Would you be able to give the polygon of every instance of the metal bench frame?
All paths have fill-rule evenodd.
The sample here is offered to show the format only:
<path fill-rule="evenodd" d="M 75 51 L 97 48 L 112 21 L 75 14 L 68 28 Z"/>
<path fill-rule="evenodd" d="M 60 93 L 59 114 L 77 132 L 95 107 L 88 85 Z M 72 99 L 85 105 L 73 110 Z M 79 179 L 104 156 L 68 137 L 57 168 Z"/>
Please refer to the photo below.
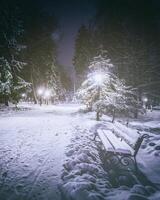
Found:
<path fill-rule="evenodd" d="M 106 149 L 104 146 L 105 145 L 101 146 L 101 150 L 103 146 L 104 147 L 105 151 L 103 151 L 104 153 L 104 157 L 108 160 L 110 161 L 111 166 L 115 165 L 119 165 L 119 164 L 123 166 L 124 167 L 126 167 L 130 165 L 130 164 L 134 164 L 136 172 L 138 169 L 136 157 L 143 141 L 143 140 L 147 138 L 147 140 L 150 136 L 148 134 L 144 134 L 139 137 L 138 137 L 137 141 L 136 141 L 134 146 L 132 146 L 128 144 L 134 151 L 134 153 L 133 154 L 129 154 L 121 152 L 117 152 L 111 151 L 111 152 L 107 150 Z M 94 142 L 97 136 L 98 136 L 98 132 L 96 130 L 94 140 Z M 123 138 L 119 136 L 121 139 L 122 140 L 127 143 L 127 142 L 122 139 Z M 111 132 L 114 134 L 114 131 Z M 117 136 L 116 133 L 115 135 Z"/>

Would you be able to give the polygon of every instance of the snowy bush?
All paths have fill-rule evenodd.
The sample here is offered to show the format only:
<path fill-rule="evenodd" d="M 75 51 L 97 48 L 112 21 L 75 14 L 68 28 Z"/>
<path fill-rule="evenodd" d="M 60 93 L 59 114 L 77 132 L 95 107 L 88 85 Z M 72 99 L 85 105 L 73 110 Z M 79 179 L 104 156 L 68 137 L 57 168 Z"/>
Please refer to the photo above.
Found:
<path fill-rule="evenodd" d="M 69 200 L 71 199 L 80 200 L 82 199 L 87 200 L 91 200 L 93 199 L 98 200 L 103 199 L 103 195 L 107 192 L 109 191 L 106 189 L 111 187 L 111 185 L 108 179 L 108 175 L 104 170 L 102 167 L 101 160 L 100 160 L 96 145 L 90 140 L 93 138 L 93 135 L 89 132 L 85 130 L 82 130 L 77 133 L 75 139 L 72 141 L 74 145 L 70 145 L 66 154 L 68 156 L 68 160 L 65 161 L 62 177 L 61 191 L 64 196 L 64 198 Z M 87 138 L 86 135 L 90 135 Z"/>

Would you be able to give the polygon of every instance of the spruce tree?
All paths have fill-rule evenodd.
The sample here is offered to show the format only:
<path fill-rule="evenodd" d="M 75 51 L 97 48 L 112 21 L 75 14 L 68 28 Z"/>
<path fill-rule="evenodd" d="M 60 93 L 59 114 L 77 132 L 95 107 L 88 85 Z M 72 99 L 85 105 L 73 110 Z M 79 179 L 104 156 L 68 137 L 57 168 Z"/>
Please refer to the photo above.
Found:
<path fill-rule="evenodd" d="M 84 79 L 83 78 L 84 76 L 87 72 L 87 68 L 91 60 L 95 55 L 95 52 L 94 43 L 92 39 L 92 34 L 88 27 L 87 27 L 84 25 L 82 25 L 79 30 L 77 36 L 75 43 L 75 52 L 73 60 L 73 64 L 75 68 L 77 80 L 76 79 L 76 84 L 78 87 L 82 83 Z"/>
<path fill-rule="evenodd" d="M 11 2 L 6 0 L 5 2 L 3 1 L 0 8 L 0 30 L 1 28 L 0 35 L 0 55 L 1 53 L 0 62 L 0 96 L 1 102 L 4 102 L 6 106 L 7 105 L 8 105 L 9 100 L 16 103 L 19 101 L 20 97 L 20 92 L 24 91 L 29 85 L 27 82 L 25 82 L 21 76 L 21 71 L 25 63 L 21 61 L 19 57 L 20 57 L 21 52 L 25 47 L 24 45 L 20 44 L 20 39 L 21 41 L 24 31 L 23 26 L 23 22 L 21 12 L 18 4 L 13 4 L 17 2 Z"/>
<path fill-rule="evenodd" d="M 46 83 L 47 89 L 48 87 L 51 92 L 51 97 L 52 103 L 56 103 L 60 101 L 65 99 L 65 92 L 66 92 L 63 86 L 62 85 L 60 77 L 60 73 L 57 70 L 56 66 L 53 63 L 46 73 L 46 77 L 45 75 L 46 81 Z"/>
<path fill-rule="evenodd" d="M 87 79 L 83 82 L 81 87 L 78 91 L 78 95 L 81 99 L 83 103 L 87 106 L 88 110 L 92 110 L 96 111 L 96 119 L 100 121 L 100 116 L 103 114 L 111 114 L 112 116 L 112 121 L 113 123 L 117 112 L 118 113 L 129 114 L 129 112 L 133 112 L 134 111 L 134 107 L 137 108 L 136 106 L 137 102 L 134 94 L 131 90 L 131 88 L 126 87 L 123 81 L 118 78 L 115 73 L 114 65 L 111 63 L 110 59 L 100 55 L 100 56 L 94 58 L 93 62 L 90 63 L 89 68 L 90 72 L 87 77 Z"/>

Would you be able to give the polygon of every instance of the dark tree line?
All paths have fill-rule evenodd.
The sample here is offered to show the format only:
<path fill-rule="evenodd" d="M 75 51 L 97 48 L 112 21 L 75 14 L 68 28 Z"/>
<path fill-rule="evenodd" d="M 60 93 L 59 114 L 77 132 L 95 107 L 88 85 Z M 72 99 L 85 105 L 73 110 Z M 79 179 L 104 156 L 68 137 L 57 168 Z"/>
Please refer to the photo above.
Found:
<path fill-rule="evenodd" d="M 76 49 L 74 59 L 74 63 L 77 74 L 79 76 L 84 73 L 87 68 L 85 68 L 88 64 L 92 57 L 97 55 L 101 49 L 107 50 L 109 56 L 114 64 L 117 68 L 117 72 L 119 77 L 124 79 L 127 85 L 137 88 L 137 93 L 140 99 L 144 95 L 148 96 L 151 100 L 160 99 L 160 43 L 159 39 L 160 31 L 160 24 L 159 26 L 160 17 L 159 10 L 160 4 L 155 1 L 147 0 L 136 1 L 124 0 L 102 0 L 98 2 L 97 16 L 95 16 L 87 27 L 80 28 L 76 42 Z M 84 33 L 84 29 L 87 33 L 85 37 Z"/>
<path fill-rule="evenodd" d="M 20 58 L 21 54 L 21 52 L 25 47 L 21 42 L 23 37 L 24 29 L 22 18 L 20 18 L 21 12 L 20 7 L 13 2 L 6 1 L 2 1 L 0 9 L 0 19 L 1 17 L 0 24 L 0 77 L 0 101 L 5 103 L 5 105 L 8 105 L 8 101 L 11 100 L 15 102 L 17 102 L 19 97 L 19 91 L 22 90 L 28 86 L 28 85 L 21 77 L 20 71 L 25 64 L 24 63 Z"/>
<path fill-rule="evenodd" d="M 18 0 L 6 0 L 2 2 L 0 8 L 0 55 L 0 102 L 8 105 L 9 101 L 16 102 L 20 99 L 20 95 L 24 92 L 28 92 L 28 96 L 36 102 L 37 102 L 37 95 L 36 91 L 38 87 L 42 87 L 51 88 L 55 100 L 64 99 L 65 91 L 62 87 L 68 87 L 64 83 L 63 79 L 68 79 L 65 75 L 63 68 L 58 65 L 57 60 L 57 46 L 54 40 L 53 35 L 58 27 L 58 22 L 56 18 L 53 13 L 46 11 L 42 5 L 35 1 L 29 0 L 22 1 Z"/>

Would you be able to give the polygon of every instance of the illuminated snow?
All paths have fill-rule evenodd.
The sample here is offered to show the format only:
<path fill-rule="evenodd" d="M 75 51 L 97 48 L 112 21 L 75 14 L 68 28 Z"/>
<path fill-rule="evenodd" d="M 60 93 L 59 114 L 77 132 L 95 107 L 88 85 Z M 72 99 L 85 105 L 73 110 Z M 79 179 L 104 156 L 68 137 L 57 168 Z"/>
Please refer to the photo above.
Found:
<path fill-rule="evenodd" d="M 137 137 L 137 129 L 141 129 L 142 133 L 151 128 L 159 128 L 160 111 L 156 111 L 150 112 L 138 120 L 130 121 L 128 128 L 124 124 L 124 120 L 121 119 L 113 124 L 110 117 L 106 116 L 102 117 L 102 121 L 98 122 L 95 121 L 95 113 L 88 113 L 88 114 L 78 111 L 84 109 L 84 105 L 68 104 L 61 104 L 52 106 L 27 104 L 21 104 L 19 112 L 12 108 L 0 108 L 0 188 L 0 197 L 7 199 L 13 199 L 44 200 L 49 199 L 60 200 L 64 198 L 61 194 L 65 194 L 66 200 L 70 200 L 72 196 L 73 200 L 90 199 L 97 199 L 124 200 L 124 197 L 133 199 L 144 193 L 145 197 L 154 200 L 158 200 L 160 196 L 157 190 L 155 194 L 153 188 L 148 186 L 144 186 L 134 177 L 135 182 L 132 188 L 121 185 L 121 179 L 119 188 L 113 188 L 108 177 L 108 172 L 102 168 L 102 162 L 99 157 L 97 147 L 93 140 L 95 128 L 103 125 L 112 130 L 113 129 L 133 144 Z M 144 143 L 138 154 L 138 163 L 140 168 L 153 183 L 159 185 L 159 167 L 160 157 L 158 148 L 160 139 L 158 135 L 156 137 L 153 133 L 147 132 L 153 136 L 150 140 L 148 145 Z"/>

